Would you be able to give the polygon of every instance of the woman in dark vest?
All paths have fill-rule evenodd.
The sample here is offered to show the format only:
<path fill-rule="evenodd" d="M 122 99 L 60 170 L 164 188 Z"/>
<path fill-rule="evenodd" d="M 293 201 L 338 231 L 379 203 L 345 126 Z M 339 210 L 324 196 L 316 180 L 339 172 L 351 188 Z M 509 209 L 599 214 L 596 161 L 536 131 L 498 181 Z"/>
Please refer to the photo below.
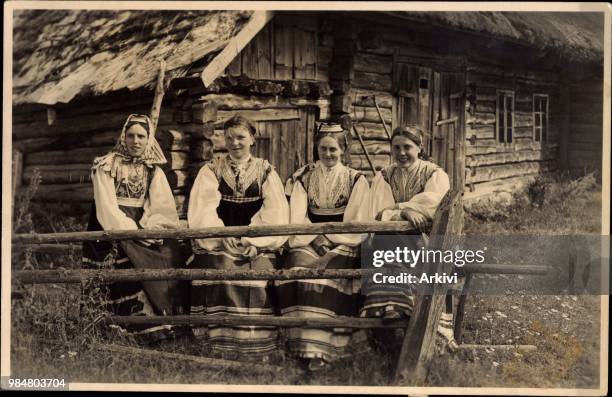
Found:
<path fill-rule="evenodd" d="M 227 155 L 215 159 L 201 168 L 193 184 L 188 209 L 189 228 L 201 228 L 205 227 L 285 224 L 289 223 L 289 210 L 280 178 L 268 161 L 251 155 L 251 148 L 255 142 L 256 129 L 253 123 L 245 117 L 237 115 L 225 122 L 224 126 Z M 265 280 L 247 281 L 217 281 L 193 280 L 191 292 L 191 314 L 214 316 L 219 315 L 239 315 L 274 316 L 271 300 L 270 291 L 271 284 Z M 274 270 L 276 253 L 286 240 L 285 236 L 251 238 L 241 237 L 217 238 L 194 240 L 192 246 L 194 255 L 188 266 L 192 268 L 233 270 Z M 195 336 L 207 339 L 215 350 L 225 352 L 236 352 L 245 355 L 265 357 L 278 347 L 277 328 L 268 326 L 209 326 L 193 328 Z"/>
<path fill-rule="evenodd" d="M 179 227 L 179 221 L 172 192 L 163 172 L 159 166 L 167 162 L 154 136 L 149 118 L 144 115 L 129 115 L 116 145 L 107 155 L 95 159 L 92 169 L 92 179 L 94 194 L 94 202 L 87 230 L 171 229 Z M 115 269 L 146 268 L 171 268 L 184 266 L 184 258 L 175 240 L 147 240 L 121 241 L 115 245 L 109 242 L 84 242 L 83 247 L 83 265 L 87 268 L 104 268 L 109 266 Z M 176 314 L 182 312 L 182 303 L 178 283 L 169 281 L 155 282 L 116 282 L 105 287 L 107 309 L 119 316 Z M 144 342 L 153 342 L 172 336 L 176 328 L 168 325 L 142 326 L 125 327 L 136 338 Z"/>
<path fill-rule="evenodd" d="M 342 157 L 347 148 L 346 134 L 339 124 L 323 124 L 315 138 L 315 148 L 318 160 L 301 168 L 286 182 L 286 193 L 290 198 L 291 224 L 304 224 L 326 222 L 362 222 L 368 220 L 369 184 L 363 174 L 342 164 Z M 348 279 L 312 279 L 276 282 L 281 316 L 305 318 L 333 318 L 339 316 L 357 316 L 360 280 Z M 360 245 L 366 235 L 355 234 L 295 235 L 288 239 L 289 251 L 283 267 L 287 269 L 354 269 L 360 266 Z M 350 340 L 352 330 L 341 328 L 332 329 L 300 328 L 289 328 L 287 334 L 288 350 L 304 361 L 311 371 L 321 370 L 342 355 Z"/>
<path fill-rule="evenodd" d="M 391 141 L 391 150 L 394 160 L 392 164 L 376 174 L 372 182 L 372 188 L 370 208 L 370 215 L 379 221 L 395 221 L 406 220 L 411 222 L 417 234 L 429 233 L 434 214 L 442 199 L 450 187 L 448 175 L 437 165 L 422 158 L 422 131 L 416 126 L 400 126 L 393 131 Z M 365 297 L 360 313 L 361 317 L 410 318 L 414 307 L 416 290 L 413 284 L 395 286 L 391 285 L 378 286 L 372 283 L 364 283 L 363 290 Z M 438 329 L 438 335 L 444 344 L 452 348 L 456 345 L 452 330 L 452 310 L 443 312 Z M 374 333 L 384 334 L 383 329 Z"/>

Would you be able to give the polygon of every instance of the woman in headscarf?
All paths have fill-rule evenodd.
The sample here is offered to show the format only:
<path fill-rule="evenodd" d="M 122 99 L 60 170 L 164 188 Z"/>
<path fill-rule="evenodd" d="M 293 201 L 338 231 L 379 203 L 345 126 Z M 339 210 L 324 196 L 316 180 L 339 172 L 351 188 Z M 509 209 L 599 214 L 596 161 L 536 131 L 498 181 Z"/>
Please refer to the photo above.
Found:
<path fill-rule="evenodd" d="M 315 156 L 318 160 L 299 169 L 287 182 L 285 192 L 290 198 L 291 224 L 305 224 L 325 222 L 361 222 L 368 221 L 369 185 L 364 175 L 344 165 L 341 160 L 347 148 L 347 139 L 342 127 L 337 124 L 322 124 L 315 138 Z M 339 316 L 357 316 L 360 280 L 346 279 L 308 279 L 276 282 L 281 315 L 288 317 L 313 318 L 333 318 Z M 360 267 L 360 245 L 366 235 L 354 234 L 326 234 L 322 235 L 298 235 L 288 238 L 289 252 L 282 268 L 288 269 L 356 269 Z M 321 370 L 341 356 L 351 337 L 351 329 L 339 328 L 334 329 L 290 328 L 287 334 L 287 349 L 301 359 L 311 371 Z"/>
<path fill-rule="evenodd" d="M 412 223 L 417 235 L 429 232 L 435 211 L 450 187 L 448 176 L 442 168 L 432 162 L 422 159 L 422 139 L 423 133 L 418 126 L 400 126 L 393 131 L 391 139 L 391 151 L 395 162 L 375 175 L 372 184 L 370 215 L 379 221 L 395 221 L 406 220 Z M 365 283 L 363 290 L 365 297 L 360 313 L 360 317 L 406 318 L 410 318 L 414 306 L 416 289 L 413 284 L 403 285 L 386 285 L 379 287 L 372 283 Z M 442 315 L 438 329 L 438 335 L 443 337 L 450 348 L 456 346 L 452 331 L 452 311 L 447 309 Z M 383 330 L 374 330 L 375 334 L 381 335 L 387 332 Z M 417 244 L 416 239 L 407 241 Z"/>
<path fill-rule="evenodd" d="M 190 229 L 218 226 L 234 226 L 284 224 L 289 223 L 289 211 L 280 177 L 269 162 L 251 155 L 251 147 L 255 145 L 256 128 L 252 121 L 237 114 L 224 123 L 225 142 L 228 155 L 216 158 L 201 168 L 194 182 L 190 195 L 188 210 L 188 221 Z M 187 265 L 193 268 L 229 270 L 273 270 L 276 262 L 276 252 L 287 239 L 282 236 L 244 237 L 216 238 L 193 240 L 192 245 L 194 256 Z M 270 292 L 271 283 L 265 280 L 247 281 L 217 281 L 193 280 L 191 292 L 191 314 L 270 316 L 274 315 Z M 207 338 L 214 350 L 221 352 L 234 352 L 243 357 L 261 357 L 265 360 L 278 346 L 278 329 L 270 326 L 211 326 L 193 328 L 194 335 Z"/>
<path fill-rule="evenodd" d="M 87 230 L 171 229 L 180 226 L 172 192 L 163 172 L 159 166 L 167 162 L 155 138 L 148 115 L 129 115 L 124 125 L 116 145 L 107 155 L 95 159 L 92 168 L 92 179 L 94 194 L 94 201 Z M 184 259 L 176 240 L 141 239 L 137 240 L 121 241 L 115 245 L 109 242 L 84 242 L 83 247 L 83 261 L 86 268 L 104 268 L 110 264 L 113 269 L 183 267 Z M 182 312 L 181 301 L 176 282 L 162 281 L 158 282 L 116 282 L 105 287 L 107 308 L 113 313 L 120 316 L 173 314 Z M 136 325 L 126 327 L 139 341 L 154 342 L 174 335 L 175 328 L 168 325 Z"/>

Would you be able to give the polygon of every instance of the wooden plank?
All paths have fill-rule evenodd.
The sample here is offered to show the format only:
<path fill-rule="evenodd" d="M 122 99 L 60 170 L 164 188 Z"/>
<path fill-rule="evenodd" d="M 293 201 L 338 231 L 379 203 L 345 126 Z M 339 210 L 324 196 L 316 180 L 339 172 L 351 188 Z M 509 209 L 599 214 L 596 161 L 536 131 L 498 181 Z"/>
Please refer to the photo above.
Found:
<path fill-rule="evenodd" d="M 472 173 L 468 173 L 466 180 L 466 184 L 489 181 L 524 175 L 528 175 L 551 171 L 557 168 L 556 161 L 534 161 L 532 162 L 526 162 L 511 164 L 512 165 L 505 164 L 485 165 L 474 168 Z"/>
<path fill-rule="evenodd" d="M 353 106 L 352 118 L 354 122 L 363 123 L 381 123 L 379 114 L 376 108 L 368 107 L 357 106 Z M 392 119 L 392 113 L 390 109 L 382 108 L 380 110 L 383 117 L 387 125 L 391 125 Z"/>
<path fill-rule="evenodd" d="M 274 65 L 272 45 L 272 24 L 267 24 L 255 37 L 255 45 L 257 49 L 257 57 L 258 77 L 264 79 L 274 79 Z"/>
<path fill-rule="evenodd" d="M 374 155 L 381 154 L 390 155 L 390 142 L 370 141 L 365 141 L 364 143 L 367 151 L 370 155 Z M 364 150 L 360 144 L 354 142 L 351 146 L 351 154 L 364 154 Z"/>
<path fill-rule="evenodd" d="M 476 125 L 480 124 L 481 125 L 495 125 L 496 121 L 496 117 L 494 113 L 481 113 L 477 112 L 472 115 L 468 113 L 466 116 L 466 124 L 468 125 L 472 124 Z"/>
<path fill-rule="evenodd" d="M 251 110 L 229 111 L 218 111 L 217 120 L 215 124 L 216 128 L 221 128 L 224 122 L 235 114 L 237 113 L 254 121 L 273 121 L 292 120 L 299 119 L 297 108 L 291 109 L 271 109 Z"/>
<path fill-rule="evenodd" d="M 387 154 L 374 154 L 370 156 L 373 164 L 378 171 L 385 167 L 389 165 L 391 160 L 391 156 Z M 365 155 L 361 155 L 351 154 L 351 159 L 352 167 L 356 169 L 371 169 L 368 161 Z"/>
<path fill-rule="evenodd" d="M 235 36 L 234 36 L 221 52 L 206 66 L 201 75 L 204 86 L 207 87 L 223 72 L 230 63 L 253 38 L 269 21 L 273 15 L 273 11 L 254 11 L 249 21 L 241 31 Z"/>
<path fill-rule="evenodd" d="M 392 109 L 394 97 L 390 93 L 381 91 L 376 91 L 364 89 L 354 89 L 352 93 L 352 104 L 356 106 L 369 107 L 375 107 L 373 97 L 375 97 L 377 103 L 380 108 Z"/>
<path fill-rule="evenodd" d="M 454 117 L 458 117 L 458 120 L 455 125 L 454 138 L 454 150 L 455 172 L 453 190 L 463 191 L 465 183 L 466 155 L 465 124 L 465 88 L 465 73 L 457 73 L 455 76 L 453 90 L 453 94 L 460 96 L 455 100 L 457 105 L 453 108 L 452 115 Z"/>
<path fill-rule="evenodd" d="M 264 78 L 259 76 L 258 59 L 258 47 L 257 36 L 261 35 L 262 30 L 246 45 L 240 53 L 242 65 L 241 66 L 242 74 L 246 75 L 253 79 Z"/>
<path fill-rule="evenodd" d="M 390 75 L 392 71 L 393 60 L 391 56 L 385 56 L 365 53 L 363 52 L 357 52 L 355 55 L 355 71 L 362 72 L 367 72 L 374 73 L 382 75 Z"/>
<path fill-rule="evenodd" d="M 28 181 L 32 176 L 35 170 L 37 169 L 41 178 L 41 184 L 76 184 L 91 182 L 91 163 L 86 163 L 86 164 L 38 165 L 28 166 L 23 169 L 23 181 Z"/>
<path fill-rule="evenodd" d="M 110 352 L 113 356 L 130 355 L 141 357 L 148 357 L 152 360 L 158 361 L 163 360 L 173 360 L 187 362 L 217 371 L 233 370 L 237 371 L 262 374 L 277 373 L 283 370 L 283 367 L 262 363 L 258 363 L 257 365 L 231 360 L 205 357 L 172 352 L 163 351 L 110 344 L 101 344 L 97 343 L 92 346 L 93 350 Z"/>
<path fill-rule="evenodd" d="M 207 269 L 102 269 L 72 269 L 64 267 L 64 269 L 15 271 L 12 276 L 24 283 L 46 284 L 51 283 L 81 283 L 91 279 L 101 283 L 144 281 L 179 280 L 286 280 L 309 279 L 357 279 L 379 273 L 385 274 L 384 269 L 321 269 L 309 268 L 277 270 L 229 270 Z M 502 264 L 478 264 L 474 263 L 464 265 L 465 272 L 469 274 L 481 273 L 502 274 L 520 274 L 543 275 L 551 272 L 550 266 L 536 265 Z M 52 247 L 61 247 L 51 251 L 60 253 L 72 249 L 77 249 L 82 246 L 76 244 L 62 247 L 58 244 L 42 244 L 47 251 Z M 14 248 L 20 251 L 31 249 L 37 252 L 39 245 L 14 244 Z"/>
<path fill-rule="evenodd" d="M 439 164 L 441 154 L 440 154 L 438 146 L 433 145 L 441 135 L 440 126 L 436 125 L 437 121 L 442 119 L 441 110 L 441 76 L 440 72 L 432 72 L 432 106 L 431 110 L 432 114 L 432 128 L 431 126 L 432 136 L 425 148 L 427 154 L 430 155 L 435 163 Z"/>
<path fill-rule="evenodd" d="M 273 28 L 274 36 L 274 73 L 275 79 L 285 80 L 294 78 L 293 73 L 293 29 L 291 26 L 281 25 L 276 20 Z"/>
<path fill-rule="evenodd" d="M 392 80 L 390 74 L 382 74 L 366 72 L 356 71 L 354 73 L 353 87 L 357 88 L 374 90 L 381 91 L 391 91 L 392 87 Z"/>
<path fill-rule="evenodd" d="M 295 45 L 293 46 L 294 56 L 294 77 L 300 79 L 315 79 L 316 57 L 316 32 L 295 28 L 294 29 Z"/>
<path fill-rule="evenodd" d="M 466 161 L 466 166 L 471 167 L 475 167 L 483 165 L 502 164 L 528 161 L 551 160 L 555 159 L 557 155 L 557 150 L 543 149 L 545 150 L 526 150 L 497 153 L 474 155 L 467 156 Z"/>
<path fill-rule="evenodd" d="M 425 283 L 419 285 L 413 314 L 407 328 L 398 361 L 395 377 L 395 383 L 400 385 L 421 386 L 425 381 L 429 368 L 429 363 L 433 355 L 435 338 L 447 291 L 448 285 L 440 283 Z M 461 193 L 457 191 L 449 191 L 442 200 L 434 217 L 428 249 L 449 249 L 463 232 L 463 207 L 461 199 Z M 427 274 L 444 273 L 451 274 L 453 264 L 441 262 L 427 267 Z"/>
<path fill-rule="evenodd" d="M 62 151 L 62 150 L 39 152 L 30 153 L 25 155 L 24 166 L 37 165 L 45 165 L 83 163 L 92 163 L 94 158 L 108 153 L 114 146 L 104 146 L 102 147 L 80 148 Z"/>
<path fill-rule="evenodd" d="M 11 242 L 20 244 L 31 243 L 58 243 L 78 241 L 104 241 L 157 238 L 183 239 L 229 237 L 244 237 L 277 236 L 307 234 L 340 234 L 386 232 L 393 232 L 404 233 L 411 230 L 410 222 L 397 221 L 399 222 L 331 222 L 311 224 L 244 226 L 226 226 L 197 229 L 154 230 L 152 229 L 72 232 L 41 234 L 14 234 Z"/>
<path fill-rule="evenodd" d="M 242 54 L 243 53 L 239 54 L 231 61 L 226 70 L 226 74 L 233 76 L 240 76 L 242 73 Z"/>
<path fill-rule="evenodd" d="M 66 202 L 70 203 L 79 202 L 85 202 L 93 200 L 93 189 L 91 183 L 85 183 L 81 184 L 63 184 L 39 185 L 36 193 L 33 199 L 34 201 L 51 202 Z"/>

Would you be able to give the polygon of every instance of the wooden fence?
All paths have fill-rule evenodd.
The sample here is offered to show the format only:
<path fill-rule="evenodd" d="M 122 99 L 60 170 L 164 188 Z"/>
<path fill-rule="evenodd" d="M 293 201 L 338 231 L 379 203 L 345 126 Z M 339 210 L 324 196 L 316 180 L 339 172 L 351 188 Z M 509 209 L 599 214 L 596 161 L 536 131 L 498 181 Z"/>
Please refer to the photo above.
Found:
<path fill-rule="evenodd" d="M 422 385 L 427 375 L 428 365 L 434 351 L 434 338 L 446 295 L 448 286 L 443 284 L 420 284 L 411 321 L 370 318 L 294 318 L 238 315 L 213 317 L 184 315 L 166 316 L 108 316 L 104 322 L 123 325 L 131 324 L 240 325 L 271 325 L 283 327 L 338 327 L 362 329 L 369 328 L 406 328 L 405 338 L 396 368 L 395 382 L 399 384 Z M 331 222 L 305 225 L 280 225 L 217 227 L 198 229 L 103 231 L 38 234 L 19 234 L 12 237 L 13 246 L 19 250 L 32 245 L 46 245 L 88 241 L 110 241 L 140 239 L 192 239 L 229 237 L 313 234 L 382 233 L 415 234 L 409 222 L 368 222 L 354 223 Z M 270 280 L 360 278 L 372 273 L 372 269 L 340 269 L 328 270 L 310 269 L 267 271 L 234 271 L 195 269 L 131 269 L 119 270 L 109 269 L 99 270 L 74 269 L 70 270 L 43 270 L 13 271 L 12 276 L 23 283 L 84 283 L 91 280 L 101 283 L 125 281 L 180 280 Z M 442 201 L 434 217 L 428 248 L 442 249 L 450 248 L 462 233 L 463 221 L 463 210 L 460 193 L 449 191 Z M 464 267 L 468 284 L 472 273 L 544 274 L 549 270 L 546 266 L 497 264 L 472 264 Z M 460 329 L 466 295 L 464 290 L 459 301 L 455 330 Z M 446 272 L 450 274 L 452 264 L 439 263 L 427 269 L 431 274 Z M 375 272 L 385 272 L 377 268 Z"/>

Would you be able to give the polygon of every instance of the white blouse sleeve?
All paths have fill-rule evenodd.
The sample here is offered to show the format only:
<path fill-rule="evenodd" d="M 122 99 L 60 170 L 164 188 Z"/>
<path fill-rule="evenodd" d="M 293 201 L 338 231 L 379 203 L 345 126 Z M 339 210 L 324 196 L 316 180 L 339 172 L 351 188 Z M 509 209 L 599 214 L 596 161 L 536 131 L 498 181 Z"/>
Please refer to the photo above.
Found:
<path fill-rule="evenodd" d="M 378 172 L 373 179 L 371 188 L 369 208 L 370 210 L 370 219 L 375 219 L 379 212 L 384 209 L 393 206 L 395 203 L 392 190 L 389 184 L 385 181 L 381 172 Z"/>
<path fill-rule="evenodd" d="M 354 185 L 343 217 L 343 222 L 366 222 L 371 219 L 368 204 L 370 200 L 370 189 L 367 180 L 364 176 L 360 176 Z M 367 236 L 367 234 L 326 234 L 326 237 L 333 242 L 337 244 L 341 244 L 353 247 L 359 245 Z"/>
<path fill-rule="evenodd" d="M 189 228 L 202 228 L 209 227 L 224 226 L 223 222 L 216 213 L 221 199 L 221 195 L 218 190 L 218 181 L 212 170 L 205 164 L 200 170 L 193 184 L 189 200 L 187 216 Z M 217 250 L 221 245 L 221 238 L 210 238 L 208 239 L 198 239 L 194 240 L 194 248 L 199 248 L 207 250 Z"/>
<path fill-rule="evenodd" d="M 140 221 L 141 226 L 146 229 L 170 229 L 179 227 L 179 221 L 176 206 L 172 192 L 164 173 L 159 167 L 155 167 L 153 176 L 149 187 L 148 196 L 145 203 L 143 216 Z"/>
<path fill-rule="evenodd" d="M 96 216 L 100 224 L 104 230 L 131 230 L 138 229 L 138 225 L 122 211 L 119 208 L 116 195 L 115 187 L 113 179 L 108 172 L 98 168 L 92 175 L 92 179 L 96 212 Z"/>
<path fill-rule="evenodd" d="M 311 222 L 307 214 L 308 207 L 307 194 L 301 182 L 297 181 L 292 184 L 293 187 L 291 192 L 289 205 L 290 209 L 290 224 L 310 224 Z M 303 247 L 309 245 L 316 237 L 316 235 L 294 235 L 289 237 L 288 242 L 289 247 L 293 248 L 296 247 Z"/>
<path fill-rule="evenodd" d="M 285 225 L 289 223 L 289 207 L 284 192 L 284 187 L 276 171 L 271 170 L 262 186 L 263 204 L 259 211 L 252 217 L 250 226 L 261 225 Z M 241 242 L 246 245 L 252 245 L 258 248 L 279 249 L 288 238 L 285 236 L 264 236 L 262 237 L 242 237 Z"/>
<path fill-rule="evenodd" d="M 435 212 L 439 204 L 446 193 L 450 189 L 450 185 L 448 175 L 441 169 L 437 169 L 427 182 L 422 193 L 417 194 L 410 200 L 408 202 L 400 203 L 399 206 L 402 210 L 408 208 L 418 212 L 425 216 L 428 220 L 432 220 Z"/>

